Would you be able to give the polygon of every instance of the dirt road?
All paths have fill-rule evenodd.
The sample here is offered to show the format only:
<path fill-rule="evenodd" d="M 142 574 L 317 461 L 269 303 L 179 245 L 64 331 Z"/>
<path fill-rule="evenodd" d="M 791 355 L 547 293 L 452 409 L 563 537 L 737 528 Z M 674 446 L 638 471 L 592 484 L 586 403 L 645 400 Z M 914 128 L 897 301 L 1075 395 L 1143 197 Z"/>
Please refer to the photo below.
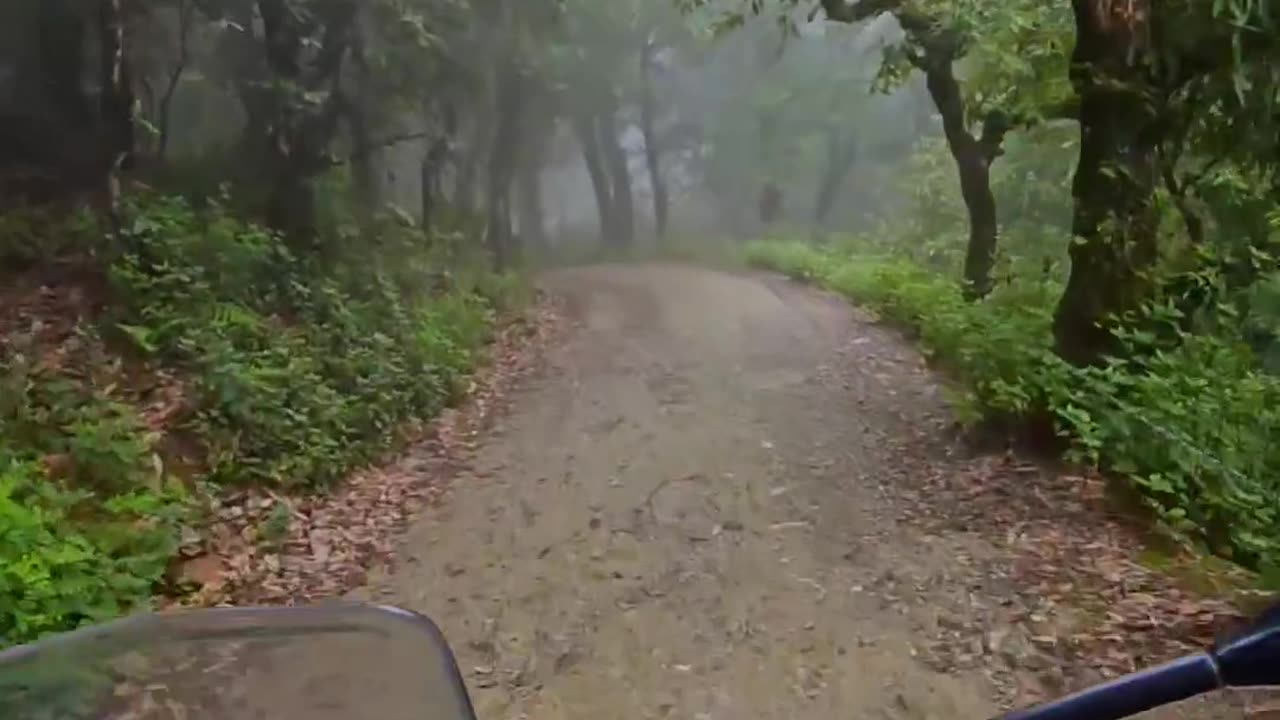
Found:
<path fill-rule="evenodd" d="M 423 516 L 408 534 L 397 572 L 380 583 L 383 597 L 434 616 L 455 645 L 482 718 L 982 718 L 994 711 L 994 689 L 978 670 L 930 671 L 917 655 L 938 623 L 963 622 L 968 588 L 950 581 L 950 571 L 985 551 L 980 542 L 964 537 L 928 541 L 899 526 L 890 483 L 937 448 L 916 440 L 943 415 L 938 394 L 918 358 L 840 301 L 775 280 L 741 277 L 677 265 L 576 268 L 548 278 L 548 289 L 565 297 L 574 328 L 568 341 L 551 352 L 546 372 L 528 384 L 442 507 Z"/>

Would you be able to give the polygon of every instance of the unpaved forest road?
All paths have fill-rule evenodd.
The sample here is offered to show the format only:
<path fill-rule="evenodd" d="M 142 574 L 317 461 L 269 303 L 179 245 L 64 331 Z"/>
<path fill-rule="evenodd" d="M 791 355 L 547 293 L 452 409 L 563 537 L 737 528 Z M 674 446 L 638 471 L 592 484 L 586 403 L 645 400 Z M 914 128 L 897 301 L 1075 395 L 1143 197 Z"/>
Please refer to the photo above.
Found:
<path fill-rule="evenodd" d="M 908 428 L 930 434 L 931 416 L 944 417 L 938 389 L 904 344 L 836 299 L 779 280 L 745 277 L 674 265 L 575 268 L 550 276 L 545 285 L 565 298 L 574 328 L 566 343 L 550 351 L 545 372 L 527 384 L 443 505 L 424 514 L 406 536 L 396 572 L 379 582 L 382 598 L 427 613 L 441 625 L 457 652 L 481 718 L 984 718 L 995 712 L 995 693 L 982 672 L 935 673 L 912 657 L 941 608 L 963 607 L 968 588 L 948 581 L 958 554 L 981 554 L 982 544 L 966 537 L 923 543 L 911 529 L 896 527 L 890 483 L 936 448 L 918 444 Z M 901 585 L 899 603 L 869 591 L 887 582 Z"/>

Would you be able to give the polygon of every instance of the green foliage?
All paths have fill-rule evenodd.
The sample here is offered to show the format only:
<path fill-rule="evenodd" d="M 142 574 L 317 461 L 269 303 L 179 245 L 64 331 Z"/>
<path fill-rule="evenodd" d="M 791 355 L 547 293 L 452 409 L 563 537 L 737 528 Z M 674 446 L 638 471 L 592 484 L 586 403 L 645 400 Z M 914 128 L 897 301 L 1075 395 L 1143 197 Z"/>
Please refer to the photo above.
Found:
<path fill-rule="evenodd" d="M 64 363 L 44 362 L 51 349 L 14 335 L 0 368 L 0 574 L 0 642 L 22 642 L 145 607 L 161 585 L 193 505 L 165 470 L 164 435 L 194 442 L 202 464 L 183 486 L 216 487 L 251 483 L 304 492 L 323 489 L 391 448 L 406 422 L 428 419 L 460 396 L 482 346 L 490 340 L 498 313 L 515 310 L 527 299 L 528 291 L 516 276 L 494 276 L 455 258 L 444 264 L 437 243 L 408 223 L 392 218 L 377 221 L 377 235 L 359 247 L 354 238 L 331 237 L 326 257 L 299 259 L 274 235 L 238 219 L 214 202 L 199 211 L 176 197 L 132 197 L 118 251 L 105 258 L 112 302 L 103 316 L 74 328 L 70 342 L 79 354 Z M 140 391 L 129 387 L 129 377 L 150 375 L 159 368 L 182 381 L 182 411 L 165 427 L 152 428 L 139 417 Z M 259 529 L 264 542 L 278 542 L 288 531 L 287 507 L 272 515 Z M 94 245 L 89 225 L 59 226 L 79 248 Z"/>
<path fill-rule="evenodd" d="M 130 408 L 71 380 L 46 378 L 17 356 L 0 367 L 4 383 L 0 396 L 0 558 L 0 641 L 23 642 L 51 632 L 98 622 L 147 605 L 166 570 L 180 525 L 189 512 L 183 495 L 162 481 L 148 437 Z"/>
<path fill-rule="evenodd" d="M 1051 277 L 1060 277 L 1059 267 L 1065 258 L 1070 229 L 1071 199 L 1068 191 L 1077 142 L 1074 127 L 1049 124 L 1011 135 L 1005 142 L 1005 153 L 992 165 L 991 182 L 1001 221 L 996 279 L 1018 276 L 1030 277 L 1044 274 L 1047 265 Z M 941 137 L 922 140 L 894 183 L 908 202 L 905 208 L 883 216 L 878 231 L 861 236 L 856 240 L 864 250 L 870 243 L 880 252 L 904 253 L 924 266 L 959 277 L 967 240 L 967 216 L 956 177 L 954 161 Z"/>
<path fill-rule="evenodd" d="M 150 583 L 112 556 L 93 538 L 85 535 L 70 522 L 69 514 L 84 498 L 79 494 L 58 491 L 44 479 L 36 465 L 9 459 L 0 469 L 0 521 L 4 528 L 0 541 L 5 562 L 0 571 L 0 635 L 8 642 L 22 642 L 47 633 L 113 617 L 130 606 L 145 603 L 151 593 Z M 137 567 L 136 557 L 130 563 Z"/>
<path fill-rule="evenodd" d="M 416 289 L 405 271 L 385 268 L 415 268 L 407 239 L 385 237 L 381 242 L 389 257 L 366 257 L 362 272 L 352 264 L 297 260 L 275 236 L 239 221 L 214 206 L 198 214 L 180 200 L 160 198 L 133 209 L 129 241 L 137 250 L 125 254 L 112 268 L 111 277 L 120 299 L 118 323 L 143 351 L 183 368 L 193 379 L 197 409 L 189 428 L 205 443 L 211 479 L 219 483 L 257 482 L 286 487 L 322 488 L 386 450 L 396 427 L 408 419 L 430 417 L 457 395 L 460 378 L 472 369 L 474 350 L 487 341 L 498 303 L 509 302 L 510 281 L 487 280 L 482 295 L 473 288 L 454 288 L 442 295 L 431 295 L 420 272 Z M 427 244 L 408 227 L 397 232 L 414 234 L 422 254 Z"/>
<path fill-rule="evenodd" d="M 883 317 L 916 332 L 926 352 L 960 379 L 966 394 L 956 409 L 964 419 L 1049 419 L 1070 444 L 1072 457 L 1127 477 L 1168 526 L 1249 567 L 1275 567 L 1280 561 L 1280 452 L 1272 440 L 1280 434 L 1280 378 L 1262 372 L 1248 346 L 1220 335 L 1187 336 L 1171 348 L 1161 348 L 1153 332 L 1131 331 L 1125 338 L 1134 350 L 1129 358 L 1086 370 L 1069 366 L 1052 353 L 1052 309 L 1059 290 L 1055 283 L 1018 280 L 1001 286 L 984 303 L 965 302 L 956 282 L 903 257 L 863 250 L 823 251 L 799 242 L 760 242 L 747 247 L 750 263 L 828 287 L 879 312 Z"/>

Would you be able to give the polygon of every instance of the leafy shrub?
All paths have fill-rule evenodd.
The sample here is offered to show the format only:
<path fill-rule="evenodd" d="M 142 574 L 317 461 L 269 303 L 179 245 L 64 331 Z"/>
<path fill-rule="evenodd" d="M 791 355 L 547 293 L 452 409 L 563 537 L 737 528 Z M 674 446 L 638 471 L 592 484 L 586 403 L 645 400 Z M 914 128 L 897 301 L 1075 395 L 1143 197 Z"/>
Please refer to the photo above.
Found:
<path fill-rule="evenodd" d="M 15 352 L 0 368 L 0 541 L 0 638 L 12 642 L 26 641 L 47 633 L 99 621 L 147 604 L 155 586 L 163 577 L 188 505 L 183 496 L 162 484 L 149 437 L 131 408 L 110 398 L 108 393 L 65 379 L 47 377 Z"/>
<path fill-rule="evenodd" d="M 49 480 L 37 464 L 0 454 L 0 556 L 6 559 L 0 567 L 0 638 L 13 643 L 30 640 L 45 634 L 106 620 L 148 604 L 156 583 L 162 579 L 174 548 L 172 528 L 180 514 L 180 506 L 171 499 L 142 491 L 114 497 L 98 505 L 87 491 L 68 490 Z M 86 522 L 77 515 L 92 511 L 93 518 Z"/>
<path fill-rule="evenodd" d="M 1049 417 L 1071 445 L 1072 456 L 1128 478 L 1168 525 L 1203 542 L 1211 549 L 1250 567 L 1268 569 L 1280 566 L 1280 452 L 1273 439 L 1280 436 L 1280 379 L 1261 370 L 1254 355 L 1243 343 L 1218 335 L 1187 336 L 1173 349 L 1152 348 L 1101 367 L 1082 369 L 1067 365 L 1052 353 L 1052 311 L 1060 289 L 1052 282 L 1010 281 L 979 304 L 964 301 L 957 283 L 905 258 L 848 249 L 841 254 L 797 242 L 767 241 L 747 246 L 747 262 L 828 287 L 917 333 L 925 351 L 956 375 L 968 392 L 958 409 L 966 419 Z M 1151 339 L 1135 332 L 1128 340 L 1141 346 Z"/>
<path fill-rule="evenodd" d="M 211 479 L 221 483 L 265 482 L 277 486 L 322 488 L 375 457 L 391 443 L 395 426 L 409 419 L 430 417 L 458 395 L 460 378 L 472 369 L 475 350 L 489 339 L 498 306 L 514 303 L 515 280 L 485 277 L 476 289 L 453 287 L 438 295 L 421 274 L 416 288 L 403 268 L 419 266 L 412 249 L 417 241 L 420 255 L 430 254 L 416 231 L 389 222 L 376 245 L 395 254 L 387 259 L 367 247 L 363 264 L 341 259 L 334 264 L 295 259 L 277 237 L 228 215 L 215 205 L 198 213 L 179 199 L 160 198 L 135 208 L 129 235 L 131 248 L 112 268 L 112 280 L 122 301 L 118 323 L 144 350 L 190 371 L 198 397 L 194 430 L 207 446 Z"/>
<path fill-rule="evenodd" d="M 116 387 L 134 372 L 162 369 L 183 379 L 184 405 L 173 426 L 161 429 L 198 441 L 204 453 L 195 486 L 208 487 L 254 483 L 301 491 L 321 490 L 390 448 L 404 422 L 429 418 L 460 397 L 481 346 L 490 340 L 498 314 L 524 303 L 528 292 L 516 276 L 496 276 L 460 262 L 461 250 L 441 245 L 396 217 L 379 219 L 375 238 L 335 238 L 324 257 L 297 258 L 278 237 L 237 218 L 211 198 L 200 209 L 172 197 L 133 197 L 118 245 L 108 248 L 90 222 L 61 223 L 59 247 L 96 252 L 110 279 L 109 310 L 82 330 L 95 353 L 67 366 L 39 362 L 48 348 L 8 346 L 0 362 L 0 579 L 0 644 L 25 641 L 145 607 L 164 577 L 192 505 L 165 476 L 159 433 L 148 428 L 138 414 L 139 391 Z M 21 244 L 52 231 L 33 220 L 0 218 L 0 227 L 30 227 Z M 278 539 L 288 527 L 286 516 L 264 528 L 265 537 Z"/>

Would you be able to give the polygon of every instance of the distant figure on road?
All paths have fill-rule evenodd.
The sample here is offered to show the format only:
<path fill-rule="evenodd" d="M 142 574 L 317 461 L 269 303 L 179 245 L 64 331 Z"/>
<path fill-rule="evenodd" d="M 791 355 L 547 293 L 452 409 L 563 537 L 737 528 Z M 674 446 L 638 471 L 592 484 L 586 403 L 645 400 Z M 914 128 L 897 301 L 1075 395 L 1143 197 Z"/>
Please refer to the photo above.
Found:
<path fill-rule="evenodd" d="M 768 226 L 772 225 L 781 217 L 784 200 L 782 190 L 772 181 L 768 181 L 762 190 L 759 202 L 760 219 L 763 225 Z"/>

